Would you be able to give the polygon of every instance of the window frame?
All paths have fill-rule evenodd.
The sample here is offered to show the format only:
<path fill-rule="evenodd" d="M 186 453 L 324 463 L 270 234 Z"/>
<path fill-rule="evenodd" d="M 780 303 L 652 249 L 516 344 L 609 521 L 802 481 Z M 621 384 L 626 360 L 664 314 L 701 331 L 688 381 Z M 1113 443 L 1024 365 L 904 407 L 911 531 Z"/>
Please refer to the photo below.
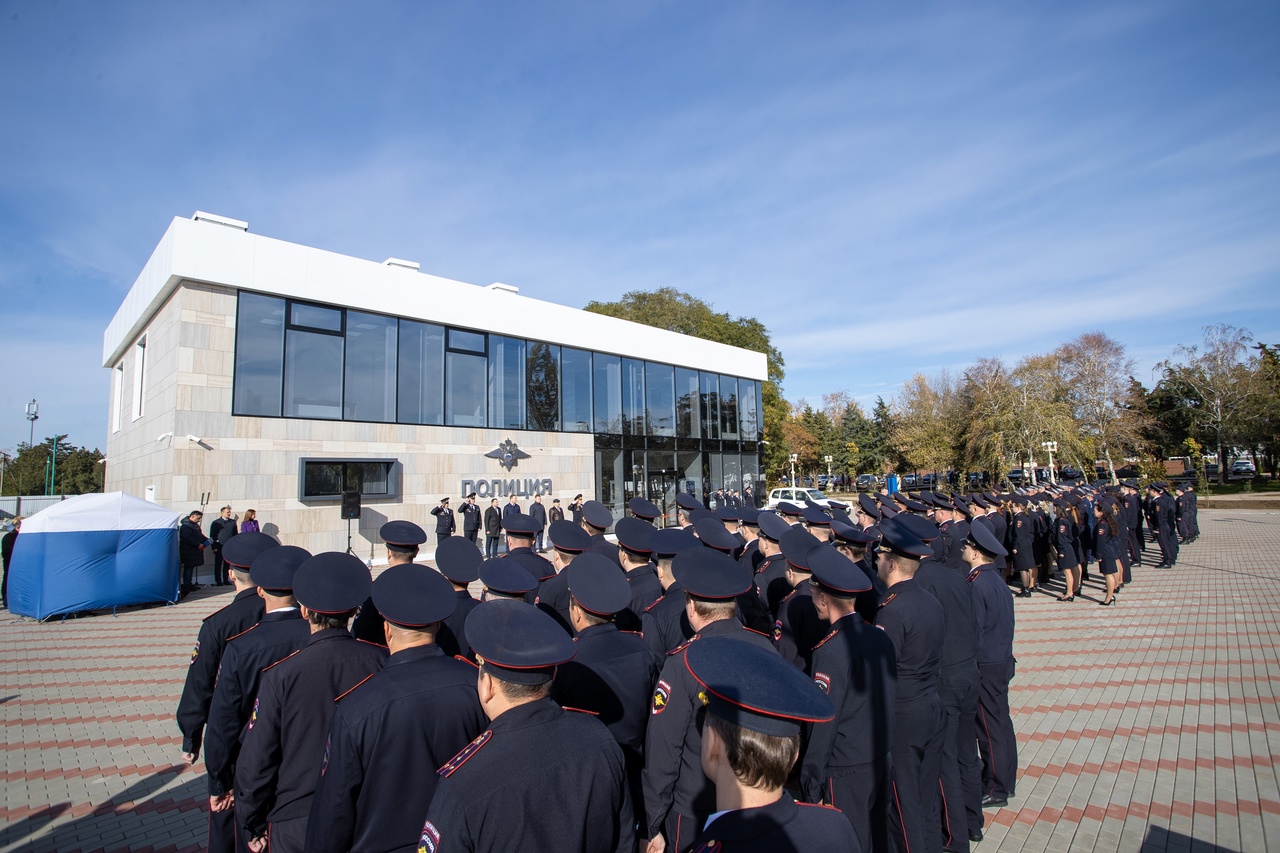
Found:
<path fill-rule="evenodd" d="M 368 493 L 361 491 L 361 500 L 398 501 L 402 498 L 401 477 L 402 466 L 397 458 L 388 457 L 363 458 L 359 457 L 303 457 L 299 459 L 297 499 L 304 503 L 340 502 L 349 479 L 346 466 L 356 464 L 382 464 L 387 466 L 386 474 L 387 488 L 386 493 Z M 306 478 L 308 464 L 343 464 L 342 488 L 336 493 L 308 494 L 306 490 Z"/>

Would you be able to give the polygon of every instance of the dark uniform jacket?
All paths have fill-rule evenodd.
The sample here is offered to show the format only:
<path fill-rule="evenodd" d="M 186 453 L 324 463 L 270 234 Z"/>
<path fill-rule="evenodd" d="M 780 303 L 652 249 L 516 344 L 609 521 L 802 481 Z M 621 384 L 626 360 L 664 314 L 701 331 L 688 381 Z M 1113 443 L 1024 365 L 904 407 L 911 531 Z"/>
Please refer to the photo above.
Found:
<path fill-rule="evenodd" d="M 478 531 L 481 524 L 481 509 L 478 505 L 465 500 L 459 509 L 463 516 L 463 532 Z"/>
<path fill-rule="evenodd" d="M 808 672 L 813 647 L 828 633 L 829 623 L 819 617 L 812 597 L 810 584 L 803 582 L 781 602 L 773 633 L 774 642 L 781 656 L 803 671 Z"/>
<path fill-rule="evenodd" d="M 446 656 L 438 645 L 408 647 L 391 655 L 382 671 L 339 699 L 328 733 L 325 755 L 311 806 L 305 849 L 310 853 L 406 853 L 416 851 L 424 819 L 439 779 L 435 771 L 483 731 L 487 723 L 476 693 L 476 667 Z"/>
<path fill-rule="evenodd" d="M 571 635 L 574 633 L 569 615 L 571 596 L 569 591 L 567 573 L 562 571 L 542 581 L 537 591 L 536 603 L 538 607 L 551 616 Z"/>
<path fill-rule="evenodd" d="M 978 642 L 978 631 L 970 586 L 965 579 L 937 561 L 925 560 L 919 565 L 914 581 L 930 593 L 942 607 L 944 622 L 944 641 L 940 674 L 945 677 L 970 676 L 977 681 L 976 661 Z"/>
<path fill-rule="evenodd" d="M 800 780 L 803 799 L 815 803 L 822 801 L 824 784 L 829 777 L 843 775 L 843 769 L 885 760 L 892 742 L 896 684 L 896 657 L 892 643 L 885 634 L 854 613 L 835 621 L 830 633 L 814 647 L 810 672 L 818 686 L 828 694 L 837 710 L 836 718 L 828 722 L 813 724 L 802 759 Z"/>
<path fill-rule="evenodd" d="M 265 604 L 254 588 L 239 591 L 229 604 L 204 618 L 194 647 L 181 698 L 177 710 L 177 723 L 183 735 L 182 752 L 199 754 L 219 666 L 228 640 L 248 630 L 262 618 Z"/>
<path fill-rule="evenodd" d="M 556 851 L 562 853 L 632 853 L 635 843 L 631 806 L 622 752 L 607 728 L 589 714 L 564 710 L 548 697 L 514 707 L 494 719 L 487 730 L 439 770 L 439 780 L 419 838 L 420 851 Z"/>
<path fill-rule="evenodd" d="M 913 703 L 937 698 L 937 682 L 945 644 L 945 619 L 941 605 L 917 580 L 909 579 L 894 584 L 881 604 L 875 625 L 884 631 L 894 645 L 897 664 L 897 683 L 896 696 L 898 707 L 909 706 Z"/>
<path fill-rule="evenodd" d="M 1014 515 L 1006 534 L 1006 546 L 1009 550 L 1013 569 L 1018 570 L 1029 570 L 1037 566 L 1034 550 L 1035 519 L 1030 514 L 1020 511 Z"/>
<path fill-rule="evenodd" d="M 991 564 L 972 568 L 968 576 L 973 596 L 974 611 L 978 627 L 978 664 L 1001 663 L 1012 660 L 1015 619 L 1015 609 L 1011 590 Z"/>
<path fill-rule="evenodd" d="M 467 590 L 456 590 L 457 602 L 454 612 L 443 621 L 437 639 L 438 645 L 446 656 L 451 657 L 461 655 L 474 661 L 474 653 L 467 643 L 464 626 L 468 614 L 481 603 L 472 597 Z"/>
<path fill-rule="evenodd" d="M 312 633 L 306 646 L 263 672 L 236 768 L 235 804 L 237 823 L 244 827 L 247 838 L 266 834 L 267 823 L 307 817 L 323 761 L 325 744 L 337 698 L 383 668 L 387 659 L 387 649 L 355 639 L 343 628 L 335 628 Z"/>
<path fill-rule="evenodd" d="M 766 558 L 760 563 L 756 571 L 755 579 L 758 595 L 770 614 L 775 619 L 782 600 L 790 593 L 791 587 L 785 576 L 786 562 L 783 556 L 779 553 Z"/>
<path fill-rule="evenodd" d="M 588 550 L 600 554 L 608 559 L 621 569 L 621 564 L 618 552 L 618 546 L 614 543 L 610 542 L 602 533 L 591 534 L 591 542 Z"/>
<path fill-rule="evenodd" d="M 534 552 L 531 547 L 519 547 L 511 549 L 504 557 L 515 560 L 532 574 L 534 578 L 543 581 L 556 576 L 556 571 L 553 563 L 549 560 Z M 567 603 L 564 610 L 567 614 Z"/>
<path fill-rule="evenodd" d="M 644 837 L 653 838 L 662 830 L 670 811 L 703 821 L 715 811 L 715 788 L 703 773 L 701 762 L 701 736 L 697 716 L 703 704 L 698 695 L 702 688 L 690 672 L 684 659 L 685 644 L 670 653 L 663 664 L 653 696 L 646 738 L 643 786 L 645 799 L 644 812 L 648 825 Z M 770 639 L 747 628 L 734 617 L 709 623 L 688 642 L 697 642 L 700 637 L 727 636 L 774 651 Z"/>
<path fill-rule="evenodd" d="M 749 542 L 747 542 L 742 553 L 738 558 L 738 562 L 754 574 L 765 558 L 759 551 L 759 539 L 754 539 Z"/>
<path fill-rule="evenodd" d="M 663 595 L 649 606 L 642 615 L 642 631 L 645 642 L 656 659 L 663 661 L 670 652 L 693 636 L 694 632 L 688 620 L 685 609 L 686 597 L 683 589 L 678 582 L 673 582 Z"/>
<path fill-rule="evenodd" d="M 200 566 L 204 561 L 203 549 L 206 539 L 199 525 L 188 518 L 183 520 L 180 526 L 179 547 L 179 559 L 184 567 Z"/>
<path fill-rule="evenodd" d="M 451 507 L 437 506 L 431 510 L 431 514 L 437 517 L 436 526 L 436 533 L 439 535 L 452 535 L 456 527 L 454 512 Z"/>
<path fill-rule="evenodd" d="M 1079 537 L 1078 527 L 1073 517 L 1066 511 L 1062 511 L 1054 521 L 1054 545 L 1058 555 L 1057 565 L 1059 569 L 1075 568 L 1079 563 L 1075 544 Z M 1075 590 L 1068 590 L 1068 594 L 1072 594 Z"/>
<path fill-rule="evenodd" d="M 781 851 L 805 851 L 809 853 L 861 853 L 862 849 L 851 824 L 839 810 L 829 807 L 796 803 L 790 795 L 784 792 L 779 800 L 767 806 L 729 811 L 716 818 L 696 839 L 694 853 L 777 853 Z"/>
<path fill-rule="evenodd" d="M 646 609 L 664 595 L 654 564 L 651 562 L 626 572 L 631 594 L 631 599 L 628 609 L 629 615 L 628 622 L 634 622 L 637 631 L 642 628 L 642 616 Z"/>
<path fill-rule="evenodd" d="M 639 634 L 621 631 L 613 624 L 587 626 L 575 639 L 576 654 L 574 659 L 558 667 L 552 691 L 553 698 L 562 706 L 590 712 L 606 725 L 619 744 L 638 755 L 642 754 L 650 700 L 657 675 L 657 662 Z"/>
<path fill-rule="evenodd" d="M 945 544 L 945 557 L 942 562 L 950 569 L 962 575 L 967 572 L 967 567 L 963 562 L 961 556 L 965 542 L 969 534 L 969 522 L 962 520 L 945 522 L 941 527 L 942 539 Z"/>
<path fill-rule="evenodd" d="M 309 624 L 295 608 L 272 611 L 264 615 L 256 625 L 241 635 L 230 639 L 224 651 L 210 708 L 206 737 L 205 762 L 211 796 L 220 796 L 232 790 L 235 766 L 245 725 L 249 720 L 258 691 L 261 674 L 265 668 L 295 652 L 306 644 L 310 633 Z"/>

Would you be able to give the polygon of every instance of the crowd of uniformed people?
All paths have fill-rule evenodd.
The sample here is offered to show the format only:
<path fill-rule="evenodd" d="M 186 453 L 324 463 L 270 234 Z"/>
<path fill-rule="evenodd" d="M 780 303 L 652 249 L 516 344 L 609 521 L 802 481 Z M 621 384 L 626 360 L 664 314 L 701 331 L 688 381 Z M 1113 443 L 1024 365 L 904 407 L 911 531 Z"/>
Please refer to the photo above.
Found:
<path fill-rule="evenodd" d="M 210 851 L 627 851 L 965 851 L 982 836 L 984 808 L 1004 807 L 1015 794 L 1018 750 L 1007 698 L 1013 672 L 1014 598 L 1060 580 L 1063 601 L 1078 601 L 1089 565 L 1097 563 L 1110 605 L 1145 551 L 1144 519 L 1154 532 L 1164 566 L 1176 562 L 1178 542 L 1196 536 L 1194 492 L 1175 498 L 1157 483 L 1143 502 L 1136 484 L 1005 494 L 862 494 L 853 505 L 780 505 L 774 512 L 726 501 L 713 512 L 689 495 L 678 496 L 678 526 L 658 528 L 660 509 L 638 497 L 617 524 L 606 506 L 590 500 L 546 528 L 549 559 L 536 546 L 545 521 L 518 512 L 502 519 L 508 553 L 487 559 L 472 537 L 442 536 L 431 567 L 413 562 L 428 535 L 412 522 L 390 521 L 381 528 L 390 564 L 377 578 L 350 553 L 308 553 L 258 532 L 235 535 L 221 549 L 237 591 L 232 602 L 203 620 L 176 715 L 188 763 L 204 756 L 209 792 Z"/>

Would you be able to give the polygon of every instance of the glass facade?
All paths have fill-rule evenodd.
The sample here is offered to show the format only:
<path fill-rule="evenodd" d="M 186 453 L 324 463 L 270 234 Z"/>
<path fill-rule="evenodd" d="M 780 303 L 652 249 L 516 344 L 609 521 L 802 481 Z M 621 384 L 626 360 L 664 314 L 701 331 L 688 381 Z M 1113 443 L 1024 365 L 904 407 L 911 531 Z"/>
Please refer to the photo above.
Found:
<path fill-rule="evenodd" d="M 594 433 L 597 493 L 619 518 L 629 497 L 642 496 L 673 512 L 676 493 L 686 492 L 706 502 L 718 487 L 740 491 L 750 484 L 760 498 L 761 382 L 700 371 L 687 367 L 410 320 L 244 292 L 238 298 L 232 407 L 235 415 Z M 318 464 L 310 473 L 317 492 L 326 491 L 338 473 Z M 357 467 L 342 467 L 341 477 L 354 480 Z M 376 488 L 377 478 L 365 475 L 364 484 Z"/>

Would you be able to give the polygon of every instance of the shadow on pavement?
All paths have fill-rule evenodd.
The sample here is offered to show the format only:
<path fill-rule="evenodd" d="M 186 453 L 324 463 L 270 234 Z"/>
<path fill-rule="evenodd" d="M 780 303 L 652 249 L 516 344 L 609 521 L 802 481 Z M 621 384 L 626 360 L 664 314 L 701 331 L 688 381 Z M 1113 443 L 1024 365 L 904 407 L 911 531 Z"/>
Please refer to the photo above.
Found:
<path fill-rule="evenodd" d="M 1195 839 L 1160 826 L 1149 826 L 1148 831 L 1141 848 L 1141 853 L 1165 853 L 1165 851 L 1196 851 L 1196 853 L 1240 853 L 1229 848 L 1222 847 L 1203 840 Z"/>

